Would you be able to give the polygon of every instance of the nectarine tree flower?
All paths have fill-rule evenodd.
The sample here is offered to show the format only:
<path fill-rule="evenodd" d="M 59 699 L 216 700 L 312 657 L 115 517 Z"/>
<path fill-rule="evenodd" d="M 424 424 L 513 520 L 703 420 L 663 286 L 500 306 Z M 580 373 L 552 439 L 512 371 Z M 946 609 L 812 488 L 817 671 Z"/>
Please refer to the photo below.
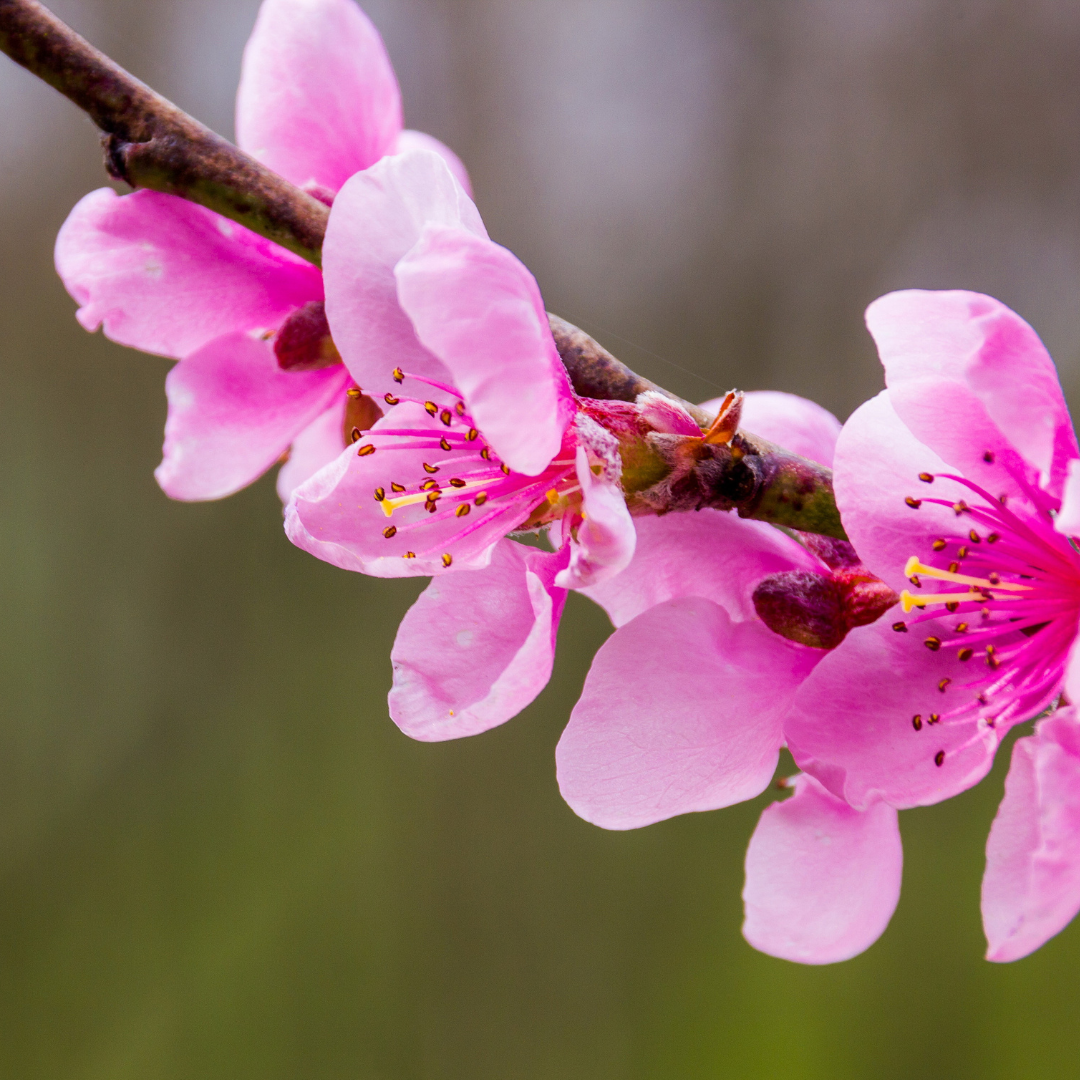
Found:
<path fill-rule="evenodd" d="M 56 269 L 79 306 L 78 319 L 88 331 L 103 326 L 107 336 L 127 346 L 181 360 L 165 379 L 169 408 L 162 462 L 155 474 L 165 492 L 178 500 L 216 499 L 246 486 L 291 450 L 278 482 L 281 497 L 338 454 L 354 428 L 367 428 L 378 414 L 369 401 L 347 394 L 352 382 L 325 328 L 322 276 L 314 265 L 234 222 L 174 195 L 144 190 L 121 196 L 105 187 L 82 198 L 61 229 L 56 246 Z M 353 0 L 264 0 L 244 54 L 236 111 L 238 145 L 284 177 L 328 204 L 349 176 L 386 156 L 420 146 L 438 151 L 465 186 L 469 182 L 459 160 L 431 137 L 402 129 L 400 89 L 378 32 Z"/>

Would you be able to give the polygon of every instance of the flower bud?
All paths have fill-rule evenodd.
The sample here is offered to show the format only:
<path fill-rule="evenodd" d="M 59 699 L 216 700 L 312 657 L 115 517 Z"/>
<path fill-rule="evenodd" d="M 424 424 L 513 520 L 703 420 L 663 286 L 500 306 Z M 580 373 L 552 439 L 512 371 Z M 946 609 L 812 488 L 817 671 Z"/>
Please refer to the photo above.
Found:
<path fill-rule="evenodd" d="M 286 371 L 309 371 L 336 365 L 343 361 L 332 339 L 323 302 L 311 301 L 291 313 L 274 336 L 274 350 L 279 366 Z"/>

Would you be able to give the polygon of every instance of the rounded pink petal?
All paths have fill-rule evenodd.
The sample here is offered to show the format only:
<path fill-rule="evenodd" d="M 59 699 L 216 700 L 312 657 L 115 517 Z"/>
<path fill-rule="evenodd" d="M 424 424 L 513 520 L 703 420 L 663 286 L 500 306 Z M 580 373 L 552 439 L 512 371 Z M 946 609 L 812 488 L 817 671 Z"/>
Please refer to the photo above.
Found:
<path fill-rule="evenodd" d="M 1069 461 L 1062 493 L 1062 504 L 1054 523 L 1055 528 L 1058 532 L 1071 536 L 1080 536 L 1080 460 Z"/>
<path fill-rule="evenodd" d="M 301 373 L 286 373 L 279 368 L 270 343 L 241 333 L 220 337 L 175 365 L 165 379 L 169 406 L 162 460 L 154 475 L 169 497 L 184 500 L 203 500 L 221 498 L 243 488 L 272 466 L 297 436 L 341 394 L 348 378 L 342 366 Z"/>
<path fill-rule="evenodd" d="M 560 790 L 570 807 L 584 819 L 609 829 L 631 829 L 684 813 L 720 808 L 756 796 L 766 787 L 775 769 L 782 740 L 782 720 L 794 692 L 811 664 L 810 650 L 784 640 L 757 623 L 733 623 L 721 607 L 703 598 L 687 597 L 657 605 L 616 631 L 598 652 L 556 752 Z"/>
<path fill-rule="evenodd" d="M 751 391 L 744 394 L 741 422 L 741 427 L 797 455 L 827 466 L 832 466 L 834 449 L 841 429 L 840 421 L 830 412 L 811 400 L 792 394 L 775 391 Z M 724 398 L 716 398 L 702 404 L 702 408 L 711 413 L 717 412 Z"/>
<path fill-rule="evenodd" d="M 68 291 L 80 306 L 76 317 L 89 332 L 104 324 L 105 335 L 121 344 L 170 357 L 181 358 L 217 337 L 232 332 L 276 328 L 293 309 L 323 296 L 319 270 L 239 225 L 181 198 L 144 190 L 121 196 L 107 188 L 87 194 L 72 210 L 57 236 L 55 266 Z"/>
<path fill-rule="evenodd" d="M 1080 454 L 1053 362 L 1036 333 L 1026 322 L 1000 302 L 982 294 L 961 291 L 931 292 L 911 290 L 886 295 L 868 307 L 866 318 L 886 370 L 886 381 L 891 391 L 910 381 L 957 382 L 968 394 L 953 393 L 957 400 L 978 401 L 982 409 L 957 411 L 953 400 L 922 400 L 918 416 L 909 416 L 898 400 L 893 403 L 916 436 L 974 479 L 979 475 L 953 452 L 969 421 L 985 429 L 987 420 L 1044 479 L 1051 494 L 1059 495 L 1068 463 Z M 973 445 L 972 450 L 979 455 L 985 447 Z"/>
<path fill-rule="evenodd" d="M 446 429 L 420 406 L 403 402 L 331 462 L 295 490 L 284 519 L 287 535 L 297 546 L 338 567 L 380 577 L 414 577 L 444 573 L 447 555 L 453 570 L 478 569 L 489 564 L 492 546 L 520 523 L 523 511 L 519 502 L 500 503 L 495 498 L 481 510 L 478 506 L 468 518 L 457 518 L 452 509 L 427 514 L 415 477 L 425 477 L 424 463 L 439 460 L 444 476 L 453 471 L 455 459 L 462 456 L 466 471 L 475 458 L 468 443 L 460 443 L 450 455 L 439 450 L 439 439 Z M 383 509 L 397 481 L 417 500 L 386 515 Z M 389 432 L 403 429 L 421 431 L 425 435 L 405 439 Z M 359 454 L 373 445 L 376 452 Z"/>
<path fill-rule="evenodd" d="M 1003 797 L 987 841 L 987 863 L 982 889 L 983 924 L 989 945 L 987 959 L 1003 963 L 1025 957 L 1062 930 L 1080 910 L 1080 731 L 1075 710 L 1070 707 L 1037 725 L 1035 736 L 1016 741 Z"/>
<path fill-rule="evenodd" d="M 472 198 L 473 194 L 471 180 L 464 164 L 458 155 L 441 141 L 424 132 L 404 128 L 399 135 L 393 148 L 390 153 L 401 154 L 417 150 L 431 151 L 441 156 L 466 193 Z"/>
<path fill-rule="evenodd" d="M 889 391 L 885 391 L 864 404 L 846 421 L 838 441 L 834 466 L 836 497 L 846 531 L 864 564 L 898 593 L 909 585 L 903 569 L 913 555 L 925 561 L 931 553 L 935 537 L 952 537 L 957 531 L 955 514 L 950 508 L 926 503 L 914 509 L 904 501 L 909 497 L 921 500 L 925 495 L 952 500 L 970 498 L 970 493 L 951 481 L 936 480 L 931 488 L 920 481 L 919 474 L 951 471 L 931 449 L 918 441 L 893 410 Z"/>
<path fill-rule="evenodd" d="M 293 439 L 288 460 L 282 465 L 277 478 L 277 491 L 283 503 L 287 503 L 295 489 L 325 466 L 339 457 L 345 445 L 343 434 L 346 396 L 344 393 Z"/>
<path fill-rule="evenodd" d="M 334 340 L 357 384 L 377 396 L 397 388 L 390 375 L 395 368 L 444 382 L 451 381 L 448 369 L 419 342 L 411 321 L 399 305 L 394 267 L 414 247 L 427 224 L 462 227 L 480 236 L 487 236 L 478 212 L 441 157 L 428 151 L 416 151 L 385 158 L 364 172 L 354 175 L 339 192 L 331 211 L 323 253 L 327 315 Z"/>
<path fill-rule="evenodd" d="M 788 744 L 797 763 L 851 805 L 861 810 L 880 798 L 899 808 L 937 803 L 971 787 L 987 774 L 1002 734 L 976 719 L 935 721 L 957 703 L 967 704 L 979 690 L 979 681 L 991 682 L 991 670 L 978 671 L 958 660 L 956 650 L 929 651 L 908 633 L 893 632 L 891 611 L 870 625 L 853 629 L 836 649 L 825 656 L 799 689 L 784 726 Z M 951 681 L 943 692 L 938 688 L 943 678 Z"/>
<path fill-rule="evenodd" d="M 576 473 L 582 492 L 582 519 L 570 541 L 570 563 L 557 577 L 558 584 L 565 588 L 574 589 L 596 585 L 613 578 L 628 566 L 633 557 L 636 543 L 636 530 L 627 508 L 624 494 L 616 482 L 602 474 L 598 476 L 593 473 L 586 448 L 579 446 L 577 450 Z"/>
<path fill-rule="evenodd" d="M 566 554 L 550 554 L 505 539 L 494 546 L 489 565 L 482 570 L 436 576 L 402 620 L 391 655 L 395 679 L 389 695 L 390 716 L 406 735 L 422 741 L 442 741 L 476 734 L 506 722 L 531 703 L 547 683 L 552 670 L 556 631 L 567 593 L 554 585 L 555 574 Z"/>
<path fill-rule="evenodd" d="M 735 622 L 757 618 L 752 597 L 755 586 L 767 575 L 793 570 L 823 571 L 822 564 L 801 544 L 767 524 L 710 509 L 692 513 L 672 513 L 661 517 L 647 516 L 634 519 L 636 546 L 632 561 L 619 575 L 582 591 L 605 609 L 615 626 L 620 627 L 650 607 L 676 597 L 697 596 L 707 598 L 724 608 Z"/>
<path fill-rule="evenodd" d="M 541 473 L 557 453 L 574 410 L 573 395 L 551 333 L 539 289 L 532 275 L 510 251 L 465 229 L 428 224 L 416 246 L 397 264 L 398 297 L 420 340 L 447 368 L 484 438 L 511 469 L 529 476 Z"/>
<path fill-rule="evenodd" d="M 744 938 L 755 948 L 770 955 L 805 964 L 826 964 L 847 960 L 865 951 L 884 931 L 896 907 L 901 889 L 902 849 L 896 810 L 881 801 L 857 811 L 825 790 L 814 778 L 802 774 L 793 781 L 794 797 L 766 807 L 750 842 L 746 858 Z"/>
<path fill-rule="evenodd" d="M 353 0 L 263 0 L 252 34 L 245 49 L 237 101 L 236 124 L 238 145 L 298 186 L 313 182 L 336 192 L 352 174 L 367 168 L 392 150 L 402 127 L 400 90 L 378 30 Z"/>

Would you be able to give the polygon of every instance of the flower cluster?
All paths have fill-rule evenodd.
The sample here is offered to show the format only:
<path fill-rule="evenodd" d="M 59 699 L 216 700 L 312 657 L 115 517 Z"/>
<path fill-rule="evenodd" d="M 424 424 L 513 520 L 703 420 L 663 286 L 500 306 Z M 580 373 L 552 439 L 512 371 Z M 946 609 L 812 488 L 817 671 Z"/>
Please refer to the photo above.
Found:
<path fill-rule="evenodd" d="M 1080 659 L 1080 454 L 1051 359 L 1030 327 L 1000 303 L 979 294 L 906 292 L 882 297 L 867 312 L 888 385 L 843 425 L 814 403 L 766 391 L 704 404 L 702 414 L 654 390 L 618 403 L 581 397 L 570 384 L 534 277 L 512 253 L 489 239 L 459 159 L 430 137 L 403 130 L 398 86 L 378 33 L 352 0 L 264 0 L 244 61 L 236 112 L 239 145 L 331 207 L 321 270 L 207 210 L 166 194 L 94 192 L 77 204 L 57 239 L 56 263 L 84 324 L 124 344 L 179 360 L 165 380 L 169 406 L 159 483 L 172 498 L 213 499 L 235 492 L 284 459 L 277 481 L 291 542 L 336 567 L 376 576 L 433 578 L 397 631 L 388 711 L 405 733 L 428 742 L 478 734 L 518 715 L 547 684 L 567 591 L 579 590 L 606 610 L 616 630 L 598 652 L 556 752 L 559 790 L 579 816 L 608 829 L 628 829 L 753 798 L 769 787 L 785 745 L 802 771 L 763 815 L 747 850 L 744 936 L 760 950 L 803 963 L 829 963 L 861 953 L 884 931 L 899 897 L 902 858 L 897 811 L 951 797 L 983 779 L 1013 726 L 1043 715 L 1033 734 L 1016 742 L 1004 800 L 989 837 L 982 906 L 991 960 L 1013 960 L 1042 945 L 1080 910 Z M 711 508 L 688 478 L 716 447 L 731 444 L 739 425 L 834 473 L 836 497 L 848 542 L 776 528 Z"/>

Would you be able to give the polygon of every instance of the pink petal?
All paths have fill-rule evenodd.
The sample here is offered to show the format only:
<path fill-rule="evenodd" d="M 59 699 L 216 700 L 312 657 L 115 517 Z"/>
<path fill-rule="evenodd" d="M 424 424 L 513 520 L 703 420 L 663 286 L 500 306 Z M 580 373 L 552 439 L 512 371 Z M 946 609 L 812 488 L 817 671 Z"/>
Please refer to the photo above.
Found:
<path fill-rule="evenodd" d="M 597 585 L 618 575 L 632 560 L 636 542 L 635 526 L 626 506 L 625 496 L 617 483 L 603 475 L 593 474 L 587 449 L 580 445 L 577 450 L 576 473 L 582 492 L 583 518 L 570 542 L 570 563 L 555 579 L 560 586 L 571 589 Z"/>
<path fill-rule="evenodd" d="M 1062 500 L 1062 505 L 1054 523 L 1055 528 L 1058 532 L 1072 536 L 1080 535 L 1080 460 L 1074 460 L 1069 462 L 1065 481 L 1063 485 Z"/>
<path fill-rule="evenodd" d="M 410 495 L 418 493 L 419 477 L 426 478 L 423 463 L 438 459 L 444 476 L 453 475 L 455 457 L 467 455 L 464 468 L 470 467 L 472 444 L 460 444 L 451 455 L 439 451 L 438 440 L 446 429 L 420 406 L 403 402 L 364 433 L 361 442 L 349 448 L 295 490 L 284 519 L 286 532 L 295 545 L 338 567 L 380 577 L 428 576 L 445 572 L 443 555 L 450 555 L 453 571 L 484 568 L 490 562 L 492 546 L 521 522 L 523 510 L 519 501 L 501 505 L 494 499 L 481 510 L 478 506 L 468 518 L 456 518 L 452 512 L 425 513 L 422 502 L 397 509 L 389 518 L 374 493 L 380 488 L 388 498 L 395 480 L 408 487 Z M 398 448 L 423 439 L 403 439 L 387 432 L 401 428 L 431 431 L 427 448 Z M 359 449 L 374 445 L 377 451 L 369 456 L 359 456 Z M 384 531 L 392 526 L 397 532 L 388 538 Z"/>
<path fill-rule="evenodd" d="M 954 453 L 968 423 L 978 426 L 980 442 L 992 436 L 982 433 L 989 427 L 995 428 L 1001 440 L 1015 448 L 1034 469 L 1048 479 L 1047 489 L 1059 496 L 1068 462 L 1080 455 L 1053 362 L 1033 329 L 1010 309 L 991 297 L 969 292 L 927 292 L 913 290 L 889 294 L 876 301 L 867 309 L 867 324 L 879 348 L 889 388 L 894 391 L 907 382 L 954 383 L 950 400 L 927 400 L 924 392 L 918 417 L 910 416 L 896 397 L 893 404 L 916 436 L 973 479 L 979 479 L 977 457 L 974 470 Z M 972 446 L 976 454 L 996 446 Z M 967 402 L 967 407 L 957 411 L 957 402 Z"/>
<path fill-rule="evenodd" d="M 466 193 L 472 198 L 473 194 L 471 181 L 464 163 L 454 151 L 437 139 L 426 133 L 405 128 L 399 135 L 391 154 L 401 154 L 417 150 L 433 151 L 442 157 L 452 173 Z"/>
<path fill-rule="evenodd" d="M 582 590 L 604 608 L 617 628 L 651 607 L 677 597 L 696 596 L 707 598 L 724 608 L 735 622 L 757 619 L 751 594 L 759 581 L 767 575 L 792 570 L 822 571 L 823 565 L 799 543 L 769 525 L 707 508 L 695 513 L 673 513 L 661 517 L 647 516 L 634 519 L 637 543 L 633 558 L 627 568 L 613 578 Z"/>
<path fill-rule="evenodd" d="M 241 333 L 219 337 L 174 366 L 165 380 L 169 407 L 162 461 L 155 473 L 161 487 L 172 499 L 201 500 L 222 498 L 250 484 L 275 463 L 296 436 L 324 412 L 342 392 L 349 378 L 341 366 L 309 372 L 287 373 L 278 368 L 271 343 Z"/>
<path fill-rule="evenodd" d="M 616 631 L 598 652 L 556 752 L 560 790 L 571 808 L 585 819 L 608 829 L 630 829 L 688 812 L 715 809 L 754 797 L 770 782 L 783 738 L 782 720 L 793 693 L 807 671 L 812 651 L 783 640 L 758 623 L 733 623 L 721 607 L 695 596 L 658 604 Z"/>
<path fill-rule="evenodd" d="M 278 494 L 283 503 L 287 503 L 295 489 L 321 469 L 341 455 L 344 445 L 343 430 L 346 396 L 343 394 L 335 401 L 310 424 L 293 439 L 289 457 L 279 471 L 276 485 Z"/>
<path fill-rule="evenodd" d="M 847 960 L 867 950 L 884 931 L 896 907 L 901 888 L 902 850 L 896 810 L 879 801 L 862 811 L 855 810 L 823 788 L 811 777 L 802 774 L 793 781 L 794 797 L 770 805 L 764 811 L 747 850 L 743 936 L 753 947 L 767 954 L 805 964 L 826 964 Z"/>
<path fill-rule="evenodd" d="M 891 391 L 885 391 L 859 408 L 847 421 L 838 440 L 834 465 L 836 497 L 845 529 L 865 565 L 898 593 L 909 585 L 903 570 L 909 558 L 916 555 L 924 561 L 931 555 L 934 538 L 957 535 L 956 517 L 950 508 L 924 502 L 917 510 L 905 504 L 906 497 L 919 499 L 930 495 L 950 500 L 969 499 L 971 493 L 950 481 L 936 480 L 931 490 L 918 479 L 921 471 L 933 474 L 952 471 L 931 449 L 918 441 L 897 415 L 890 402 Z"/>
<path fill-rule="evenodd" d="M 449 383 L 451 377 L 448 368 L 419 343 L 411 321 L 399 305 L 394 267 L 414 247 L 427 223 L 465 228 L 479 236 L 487 236 L 479 214 L 440 156 L 426 151 L 416 151 L 384 159 L 350 179 L 339 193 L 331 211 L 323 255 L 327 315 L 335 342 L 358 385 L 377 396 L 397 388 L 390 374 L 398 366 L 410 373 Z"/>
<path fill-rule="evenodd" d="M 541 473 L 557 453 L 574 410 L 573 394 L 553 340 L 538 285 L 523 264 L 504 248 L 465 229 L 427 225 L 417 245 L 397 265 L 398 296 L 421 342 L 445 364 L 485 440 L 512 470 L 531 476 Z"/>
<path fill-rule="evenodd" d="M 1080 733 L 1075 710 L 1069 708 L 1038 724 L 1035 735 L 1015 742 L 1004 797 L 990 831 L 982 893 L 983 922 L 989 945 L 987 959 L 1003 963 L 1025 957 L 1062 930 L 1080 910 Z"/>
<path fill-rule="evenodd" d="M 319 270 L 236 224 L 186 200 L 145 190 L 122 196 L 105 187 L 87 195 L 75 206 L 58 234 L 55 253 L 56 268 L 70 294 L 80 304 L 77 319 L 90 332 L 104 324 L 105 335 L 121 344 L 172 357 L 183 357 L 221 335 L 233 332 L 276 328 L 293 309 L 323 296 Z"/>
<path fill-rule="evenodd" d="M 741 427 L 795 454 L 831 467 L 836 443 L 841 427 L 839 420 L 831 413 L 813 401 L 791 394 L 775 391 L 751 391 L 744 394 Z M 702 404 L 702 409 L 716 414 L 724 398 L 716 398 Z"/>
<path fill-rule="evenodd" d="M 352 174 L 367 168 L 392 150 L 402 127 L 400 93 L 394 72 L 377 29 L 353 0 L 263 0 L 255 26 L 245 49 L 237 103 L 236 126 L 238 144 L 276 172 L 300 186 L 313 182 L 336 192 Z"/>
<path fill-rule="evenodd" d="M 988 771 L 1002 734 L 975 720 L 931 722 L 932 715 L 941 715 L 978 693 L 980 682 L 990 683 L 994 673 L 975 670 L 959 661 L 954 650 L 929 651 L 910 633 L 895 633 L 891 628 L 898 606 L 873 624 L 852 630 L 837 648 L 825 656 L 798 691 L 785 725 L 788 744 L 799 766 L 817 777 L 828 789 L 858 809 L 864 809 L 880 797 L 899 808 L 937 803 L 975 785 Z M 938 682 L 949 677 L 955 687 L 941 693 Z M 921 727 L 917 731 L 912 719 L 921 716 Z M 940 765 L 936 764 L 939 751 L 945 752 Z"/>
<path fill-rule="evenodd" d="M 494 546 L 490 564 L 482 570 L 436 576 L 402 621 L 391 656 L 395 682 L 389 696 L 390 715 L 406 735 L 424 741 L 438 741 L 476 734 L 506 722 L 531 703 L 548 682 L 552 669 L 556 631 L 567 593 L 554 585 L 555 572 L 565 560 L 565 553 L 550 554 L 504 539 Z"/>

